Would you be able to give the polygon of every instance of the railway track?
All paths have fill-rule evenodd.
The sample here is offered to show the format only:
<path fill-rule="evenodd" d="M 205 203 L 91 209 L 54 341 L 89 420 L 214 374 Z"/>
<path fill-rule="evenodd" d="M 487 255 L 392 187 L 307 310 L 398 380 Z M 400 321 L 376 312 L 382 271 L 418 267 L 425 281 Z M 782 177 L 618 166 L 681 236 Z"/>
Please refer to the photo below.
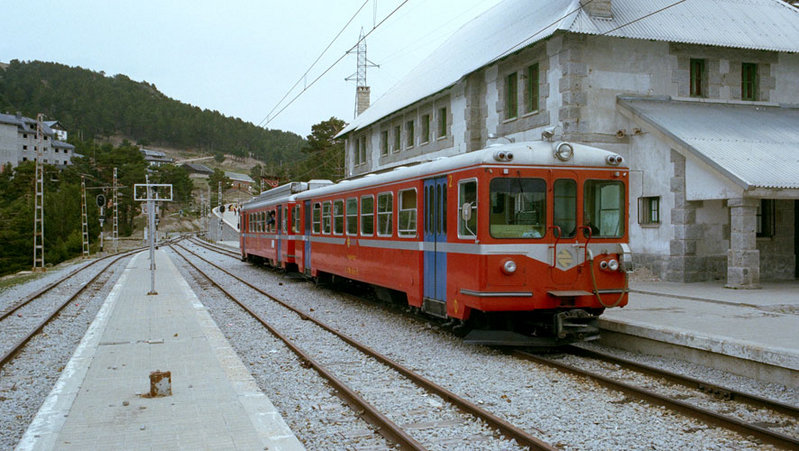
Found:
<path fill-rule="evenodd" d="M 355 340 L 259 288 L 180 245 L 176 245 L 171 248 L 207 280 L 283 341 L 306 364 L 312 367 L 334 387 L 346 401 L 371 423 L 388 439 L 405 449 L 425 449 L 436 444 L 426 442 L 407 430 L 414 427 L 403 428 L 389 417 L 397 415 L 382 412 L 392 410 L 392 406 L 380 407 L 366 399 L 374 388 L 374 375 L 379 373 L 382 388 L 415 405 L 414 416 L 428 419 L 426 427 L 450 428 L 460 432 L 464 427 L 471 431 L 481 423 L 488 426 L 481 427 L 478 440 L 495 440 L 499 447 L 512 446 L 511 438 L 521 447 L 532 449 L 556 449 L 547 443 L 405 367 Z M 263 315 L 222 286 L 220 282 L 201 269 L 176 248 L 181 249 L 195 258 L 236 280 L 238 285 L 242 284 L 295 313 L 299 324 L 313 323 L 315 330 L 320 328 L 325 332 L 314 332 L 314 343 L 306 345 L 305 350 L 264 319 Z M 364 364 L 371 369 L 363 371 L 367 376 L 358 378 L 352 371 L 357 372 Z M 342 354 L 345 361 L 360 362 L 356 365 L 341 365 Z M 362 364 L 363 356 L 367 356 L 370 362 Z M 329 336 L 319 343 L 322 335 Z M 331 367 L 339 368 L 336 375 Z M 334 336 L 335 343 L 330 341 L 330 336 Z M 431 395 L 441 400 L 436 402 Z"/>
<path fill-rule="evenodd" d="M 750 409 L 764 409 L 783 419 L 779 421 L 747 421 L 713 410 L 693 405 L 688 402 L 661 394 L 645 387 L 648 383 L 638 386 L 572 365 L 561 363 L 551 358 L 543 357 L 523 351 L 512 351 L 515 356 L 596 381 L 604 386 L 655 405 L 659 405 L 701 421 L 707 424 L 724 428 L 782 448 L 795 449 L 799 448 L 799 440 L 795 437 L 772 429 L 798 423 L 799 411 L 796 407 L 715 384 L 601 353 L 576 346 L 566 348 L 570 355 L 595 360 L 606 366 L 619 367 L 646 375 L 650 380 L 654 379 L 680 385 L 707 398 L 721 398 L 721 405 L 717 410 L 734 410 L 729 407 L 730 402 L 746 405 Z M 202 246 L 206 249 L 219 252 L 211 246 Z M 681 394 L 678 396 L 687 398 L 692 395 Z"/>
<path fill-rule="evenodd" d="M 224 248 L 219 246 L 208 243 L 196 237 L 188 238 L 191 243 L 212 251 L 214 251 L 224 255 L 229 256 L 236 259 L 241 259 L 241 255 L 229 249 Z"/>
<path fill-rule="evenodd" d="M 515 349 L 512 354 L 520 358 L 556 368 L 567 373 L 591 379 L 608 388 L 619 391 L 652 404 L 660 405 L 677 412 L 687 415 L 711 425 L 722 427 L 741 434 L 754 437 L 765 443 L 788 449 L 799 449 L 799 438 L 764 427 L 764 422 L 750 422 L 659 393 L 657 389 L 653 389 L 623 381 L 596 371 L 586 369 L 584 364 L 579 365 L 562 363 L 551 357 L 542 356 Z M 780 402 L 734 390 L 704 381 L 602 353 L 575 346 L 568 347 L 571 355 L 600 362 L 604 366 L 611 365 L 674 384 L 678 384 L 693 390 L 701 396 L 722 398 L 722 402 L 735 402 L 742 403 L 757 409 L 767 409 L 783 421 L 771 422 L 772 427 L 795 424 L 799 418 L 799 409 Z M 622 375 L 624 379 L 630 378 Z"/>
<path fill-rule="evenodd" d="M 57 280 L 13 303 L 0 314 L 0 325 L 2 349 L 0 349 L 0 368 L 4 367 L 32 338 L 42 331 L 45 326 L 56 318 L 69 303 L 77 299 L 88 289 L 94 286 L 100 277 L 114 264 L 121 259 L 140 251 L 140 248 L 120 254 L 106 257 L 94 261 L 87 265 L 72 271 Z M 52 292 L 55 288 L 60 286 L 81 272 L 93 267 L 97 262 L 106 261 L 106 263 L 88 282 L 81 285 L 75 290 L 65 295 Z M 43 315 L 35 310 L 39 308 L 31 303 L 36 300 L 50 301 L 48 313 Z"/>

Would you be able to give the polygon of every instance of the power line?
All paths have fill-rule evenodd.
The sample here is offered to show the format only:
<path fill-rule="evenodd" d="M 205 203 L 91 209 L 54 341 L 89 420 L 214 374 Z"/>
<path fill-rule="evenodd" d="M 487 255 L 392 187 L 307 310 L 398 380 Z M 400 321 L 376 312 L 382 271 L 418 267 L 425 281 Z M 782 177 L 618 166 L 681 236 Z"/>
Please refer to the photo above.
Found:
<path fill-rule="evenodd" d="M 282 108 L 272 117 L 267 119 L 264 126 L 268 125 L 273 120 L 292 104 L 303 94 L 347 56 L 349 52 L 356 48 L 359 44 L 397 12 L 400 8 L 406 4 L 410 0 L 405 0 L 390 13 L 378 23 L 368 32 L 359 39 L 357 43 L 350 48 L 310 83 L 306 86 Z"/>
<path fill-rule="evenodd" d="M 370 0 L 365 0 L 361 6 L 357 10 L 342 28 L 330 42 L 298 80 L 291 87 L 275 106 L 272 109 L 263 120 L 259 122 L 258 127 L 270 118 L 269 117 L 274 111 L 288 96 L 307 75 L 310 71 L 341 35 L 363 9 Z"/>

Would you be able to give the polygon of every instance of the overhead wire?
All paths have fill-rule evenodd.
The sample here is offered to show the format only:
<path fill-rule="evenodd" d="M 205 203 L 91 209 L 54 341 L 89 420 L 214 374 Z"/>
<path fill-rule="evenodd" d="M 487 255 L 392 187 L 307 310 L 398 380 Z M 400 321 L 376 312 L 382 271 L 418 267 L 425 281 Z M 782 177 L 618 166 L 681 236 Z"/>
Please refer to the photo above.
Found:
<path fill-rule="evenodd" d="M 365 0 L 352 16 L 336 35 L 308 68 L 288 90 L 285 95 L 281 98 L 264 119 L 259 122 L 258 126 L 261 126 L 278 107 L 307 75 L 342 34 L 346 29 L 360 13 L 370 0 Z"/>
<path fill-rule="evenodd" d="M 266 126 L 292 104 L 303 94 L 331 70 L 340 62 L 367 37 L 383 24 L 397 12 L 403 6 L 408 3 L 409 0 L 402 0 L 404 1 L 393 10 L 370 30 L 358 40 L 356 44 L 351 47 L 345 52 L 335 61 L 331 64 L 318 76 L 309 84 L 308 84 L 284 106 L 272 116 L 267 118 L 265 124 L 263 120 L 259 125 L 264 124 L 262 125 Z"/>
<path fill-rule="evenodd" d="M 265 118 L 266 124 L 267 125 L 298 99 L 302 95 L 340 62 L 367 37 L 406 4 L 410 0 L 405 0 L 393 10 L 362 37 L 356 44 L 351 47 L 335 61 L 331 64 L 318 76 L 309 84 L 307 85 L 273 116 Z M 573 14 L 577 13 L 583 8 L 595 0 L 590 0 L 581 4 L 576 8 L 535 32 L 519 42 L 515 44 L 499 55 L 496 59 L 500 59 L 516 50 L 520 46 L 528 42 L 533 38 Z M 598 34 L 598 36 L 603 36 L 615 31 L 647 18 L 685 2 L 686 0 L 678 0 L 668 5 L 606 31 Z M 265 122 L 262 120 L 259 126 Z"/>

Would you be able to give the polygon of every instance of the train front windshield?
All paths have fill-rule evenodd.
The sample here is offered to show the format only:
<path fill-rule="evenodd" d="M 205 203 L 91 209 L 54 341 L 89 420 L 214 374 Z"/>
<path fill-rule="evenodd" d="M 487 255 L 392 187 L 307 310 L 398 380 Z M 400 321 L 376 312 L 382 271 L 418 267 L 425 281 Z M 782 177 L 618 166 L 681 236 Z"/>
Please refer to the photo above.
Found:
<path fill-rule="evenodd" d="M 542 178 L 514 178 L 493 178 L 490 184 L 489 230 L 492 238 L 509 239 L 540 239 L 546 235 L 549 223 L 559 226 L 562 238 L 573 238 L 577 232 L 577 181 L 570 179 L 558 179 L 553 183 L 553 217 L 548 223 L 547 212 L 547 182 Z M 624 223 L 625 191 L 623 183 L 619 181 L 597 180 L 586 180 L 583 187 L 583 212 L 582 223 L 585 229 L 590 228 L 592 238 L 621 238 L 624 234 Z M 583 231 L 584 235 L 588 235 L 587 229 Z"/>
<path fill-rule="evenodd" d="M 494 178 L 490 184 L 490 235 L 495 238 L 542 238 L 546 232 L 546 181 L 538 178 L 518 178 Z"/>

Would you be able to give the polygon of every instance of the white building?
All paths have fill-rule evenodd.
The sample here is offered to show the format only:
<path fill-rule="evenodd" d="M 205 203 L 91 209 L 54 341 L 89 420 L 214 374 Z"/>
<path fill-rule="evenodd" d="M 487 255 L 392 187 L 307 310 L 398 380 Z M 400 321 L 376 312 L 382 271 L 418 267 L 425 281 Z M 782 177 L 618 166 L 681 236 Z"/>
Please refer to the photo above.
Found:
<path fill-rule="evenodd" d="M 631 168 L 629 231 L 637 263 L 669 281 L 725 280 L 730 287 L 755 288 L 761 279 L 792 279 L 798 276 L 796 258 L 799 253 L 799 22 L 799 10 L 779 0 L 591 0 L 506 0 L 468 23 L 340 133 L 347 138 L 347 173 L 357 175 L 406 163 L 473 151 L 484 147 L 492 134 L 518 140 L 539 140 L 545 131 L 555 139 L 575 141 L 621 153 Z"/>
<path fill-rule="evenodd" d="M 13 167 L 24 161 L 35 161 L 39 144 L 36 120 L 20 115 L 0 114 L 0 169 L 10 162 Z M 57 133 L 44 122 L 42 128 L 43 133 L 41 142 L 42 150 L 42 159 L 44 163 L 59 166 L 71 165 L 75 147 L 59 139 Z"/>

